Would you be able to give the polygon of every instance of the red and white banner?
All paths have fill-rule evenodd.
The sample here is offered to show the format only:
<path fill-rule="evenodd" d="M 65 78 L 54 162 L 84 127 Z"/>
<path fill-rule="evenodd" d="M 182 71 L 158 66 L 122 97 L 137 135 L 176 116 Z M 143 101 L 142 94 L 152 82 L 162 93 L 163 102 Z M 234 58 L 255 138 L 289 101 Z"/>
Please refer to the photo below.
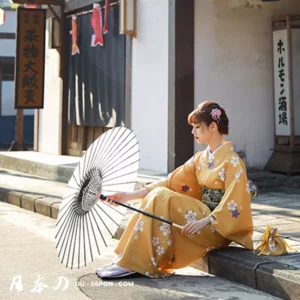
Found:
<path fill-rule="evenodd" d="M 108 25 L 108 19 L 110 7 L 110 0 L 105 0 L 105 15 L 104 24 L 103 33 L 105 34 L 109 32 Z"/>
<path fill-rule="evenodd" d="M 92 35 L 91 46 L 94 47 L 98 45 L 102 46 L 104 45 L 103 34 L 103 26 L 101 9 L 100 4 L 96 3 L 95 3 L 93 5 L 93 10 L 91 20 L 91 25 L 94 31 L 94 34 Z"/>

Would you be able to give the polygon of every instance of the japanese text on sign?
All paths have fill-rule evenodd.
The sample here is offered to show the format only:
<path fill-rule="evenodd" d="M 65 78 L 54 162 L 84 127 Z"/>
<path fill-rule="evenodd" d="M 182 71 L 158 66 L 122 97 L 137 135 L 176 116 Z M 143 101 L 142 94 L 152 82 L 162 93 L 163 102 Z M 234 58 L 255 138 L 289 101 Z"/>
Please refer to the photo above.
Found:
<path fill-rule="evenodd" d="M 274 56 L 274 74 L 275 94 L 274 92 L 275 100 L 275 115 L 276 131 L 276 135 L 290 135 L 289 105 L 289 83 L 288 72 L 289 64 L 288 66 L 287 32 L 286 30 L 279 30 L 273 32 L 273 40 L 274 42 L 273 46 Z"/>
<path fill-rule="evenodd" d="M 17 49 L 16 74 L 16 85 L 15 108 L 43 108 L 44 84 L 45 36 L 45 10 L 39 9 L 29 9 L 19 8 L 18 13 Z"/>

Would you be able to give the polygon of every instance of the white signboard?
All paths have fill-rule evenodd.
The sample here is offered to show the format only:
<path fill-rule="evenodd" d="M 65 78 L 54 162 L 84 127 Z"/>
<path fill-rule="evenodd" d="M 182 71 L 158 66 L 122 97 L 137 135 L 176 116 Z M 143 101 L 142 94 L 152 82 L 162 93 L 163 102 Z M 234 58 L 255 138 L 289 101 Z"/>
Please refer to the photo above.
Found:
<path fill-rule="evenodd" d="M 274 81 L 275 121 L 275 128 L 277 136 L 290 136 L 290 115 L 289 82 L 288 73 L 289 75 L 288 54 L 287 31 L 285 28 L 284 30 L 273 31 L 273 40 L 274 72 Z"/>

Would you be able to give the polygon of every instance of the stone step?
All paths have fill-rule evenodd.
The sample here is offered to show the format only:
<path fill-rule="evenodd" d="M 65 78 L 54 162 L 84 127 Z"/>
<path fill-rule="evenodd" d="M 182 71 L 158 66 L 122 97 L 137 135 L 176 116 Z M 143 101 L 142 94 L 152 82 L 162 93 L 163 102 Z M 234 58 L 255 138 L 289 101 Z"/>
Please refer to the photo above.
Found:
<path fill-rule="evenodd" d="M 71 177 L 81 157 L 67 156 L 57 156 L 38 152 L 30 151 L 10 152 L 0 151 L 0 168 L 18 171 L 47 179 L 49 180 L 67 183 Z M 292 175 L 294 176 L 288 176 L 283 174 L 273 173 L 262 171 L 248 171 L 248 177 L 261 189 L 281 187 L 296 188 L 300 188 L 300 176 Z M 137 189 L 142 187 L 147 183 L 165 178 L 168 174 L 163 174 L 146 170 L 140 170 L 138 174 L 138 179 L 136 187 Z"/>
<path fill-rule="evenodd" d="M 82 157 L 66 156 L 57 156 L 33 151 L 7 152 L 2 151 L 0 154 L 0 169 L 12 170 L 32 175 L 53 181 L 68 183 L 68 182 L 81 158 Z M 163 178 L 167 175 L 141 169 L 138 175 L 138 180 L 136 185 L 136 189 L 143 187 L 146 184 Z"/>

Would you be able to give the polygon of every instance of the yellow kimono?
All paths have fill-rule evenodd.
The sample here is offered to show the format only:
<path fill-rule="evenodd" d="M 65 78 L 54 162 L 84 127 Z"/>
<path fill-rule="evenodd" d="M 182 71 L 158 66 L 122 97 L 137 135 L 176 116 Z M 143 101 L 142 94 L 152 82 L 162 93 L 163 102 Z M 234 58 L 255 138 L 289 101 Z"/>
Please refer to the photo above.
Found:
<path fill-rule="evenodd" d="M 231 142 L 227 142 L 217 150 L 213 157 L 209 159 L 209 149 L 196 153 L 192 158 L 169 175 L 167 179 L 145 186 L 150 191 L 142 201 L 141 209 L 147 212 L 181 225 L 210 216 L 212 223 L 192 237 L 181 234 L 181 230 L 175 227 L 138 213 L 134 214 L 125 231 L 115 251 L 118 254 L 122 253 L 121 258 L 116 263 L 121 266 L 125 267 L 152 278 L 164 278 L 169 276 L 177 269 L 185 267 L 205 256 L 211 249 L 226 247 L 233 241 L 238 243 L 249 249 L 253 249 L 252 235 L 253 227 L 250 203 L 251 201 L 250 190 L 245 167 L 243 162 L 233 150 Z"/>

